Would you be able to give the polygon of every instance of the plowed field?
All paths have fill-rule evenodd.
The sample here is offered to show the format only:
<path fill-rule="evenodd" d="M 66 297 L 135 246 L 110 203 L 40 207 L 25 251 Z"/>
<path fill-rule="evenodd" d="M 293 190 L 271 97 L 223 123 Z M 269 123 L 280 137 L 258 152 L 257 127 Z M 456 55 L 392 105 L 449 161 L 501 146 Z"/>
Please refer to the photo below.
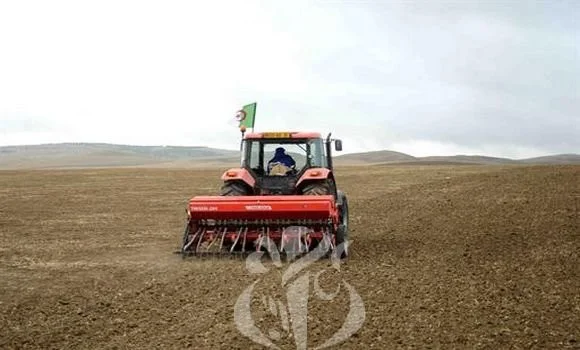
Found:
<path fill-rule="evenodd" d="M 343 325 L 351 306 L 346 281 L 364 302 L 364 324 L 354 335 L 337 346 L 343 348 L 567 349 L 580 347 L 580 166 L 497 167 L 485 166 L 378 166 L 337 169 L 337 176 L 351 203 L 351 258 L 336 271 L 328 261 L 320 261 L 307 268 L 310 278 L 323 270 L 318 285 L 310 284 L 307 325 L 307 343 L 310 348 L 326 342 Z M 234 307 L 241 293 L 256 280 L 252 316 L 260 330 L 282 349 L 296 349 L 297 330 L 284 324 L 282 315 L 269 312 L 270 300 L 284 301 L 287 291 L 279 281 L 288 264 L 259 275 L 249 273 L 243 260 L 184 260 L 173 252 L 179 247 L 184 221 L 186 200 L 193 195 L 218 193 L 220 170 L 106 169 L 94 170 L 0 172 L 0 348 L 87 349 L 139 348 L 256 349 L 263 348 L 240 333 L 234 321 Z M 339 293 L 331 300 L 322 300 L 315 290 L 335 291 L 340 285 Z"/>

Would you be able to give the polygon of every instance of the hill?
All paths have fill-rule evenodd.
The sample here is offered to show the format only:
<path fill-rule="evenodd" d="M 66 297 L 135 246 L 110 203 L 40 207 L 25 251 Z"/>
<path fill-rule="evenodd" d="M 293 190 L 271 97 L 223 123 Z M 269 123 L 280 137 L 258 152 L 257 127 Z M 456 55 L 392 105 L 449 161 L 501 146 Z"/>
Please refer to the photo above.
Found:
<path fill-rule="evenodd" d="M 0 169 L 60 168 L 91 167 L 145 166 L 168 166 L 179 164 L 190 166 L 216 164 L 239 163 L 239 151 L 224 150 L 205 147 L 159 146 L 138 146 L 92 143 L 64 143 L 62 144 L 54 144 L 0 147 Z"/>
<path fill-rule="evenodd" d="M 531 158 L 520 160 L 520 162 L 531 164 L 580 164 L 580 154 L 558 154 L 560 155 L 555 155 L 539 157 Z"/>
<path fill-rule="evenodd" d="M 0 169 L 39 169 L 62 168 L 132 167 L 150 167 L 163 168 L 178 167 L 182 168 L 201 167 L 218 167 L 223 168 L 239 165 L 239 152 L 235 150 L 228 150 L 198 146 L 139 146 L 98 143 L 62 143 L 56 144 L 13 146 L 0 147 Z M 369 152 L 345 154 L 335 153 L 335 165 L 370 165 L 374 164 L 413 165 L 447 165 L 480 164 L 488 165 L 501 164 L 580 164 L 580 154 L 563 154 L 518 160 L 475 155 L 416 157 L 404 153 L 387 150 Z M 300 155 L 294 154 L 295 159 L 299 161 Z"/>
<path fill-rule="evenodd" d="M 474 155 L 457 155 L 455 156 L 436 156 L 422 157 L 418 159 L 421 162 L 432 162 L 462 164 L 460 163 L 477 164 L 484 164 L 488 165 L 499 164 L 513 164 L 518 162 L 512 159 L 495 157 L 484 156 Z"/>
<path fill-rule="evenodd" d="M 386 150 L 381 151 L 377 151 L 360 153 L 354 153 L 336 156 L 335 164 L 365 164 L 382 163 L 405 162 L 414 162 L 418 159 L 410 155 L 404 153 Z"/>

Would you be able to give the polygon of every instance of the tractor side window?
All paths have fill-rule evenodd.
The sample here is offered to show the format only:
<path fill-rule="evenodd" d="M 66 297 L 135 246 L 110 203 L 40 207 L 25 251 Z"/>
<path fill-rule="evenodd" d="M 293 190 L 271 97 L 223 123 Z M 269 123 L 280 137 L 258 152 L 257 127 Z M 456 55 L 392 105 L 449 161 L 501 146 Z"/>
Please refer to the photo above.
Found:
<path fill-rule="evenodd" d="M 247 144 L 250 148 L 250 153 L 249 151 L 250 158 L 248 163 L 251 169 L 256 169 L 260 168 L 260 142 L 256 141 L 254 141 Z"/>
<path fill-rule="evenodd" d="M 316 140 L 310 143 L 310 162 L 312 167 L 325 167 L 327 166 L 326 161 L 326 157 L 325 157 L 323 144 L 321 140 Z"/>

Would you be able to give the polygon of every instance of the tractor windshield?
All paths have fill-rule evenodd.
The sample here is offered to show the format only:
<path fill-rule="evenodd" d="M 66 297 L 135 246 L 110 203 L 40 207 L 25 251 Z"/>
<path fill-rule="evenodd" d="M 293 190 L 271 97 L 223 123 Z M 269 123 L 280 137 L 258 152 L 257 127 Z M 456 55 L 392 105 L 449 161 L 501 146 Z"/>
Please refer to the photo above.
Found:
<path fill-rule="evenodd" d="M 272 164 L 277 162 L 294 169 L 298 173 L 305 168 L 318 167 L 327 167 L 322 139 L 306 139 L 302 140 L 298 139 L 283 140 L 277 139 L 260 139 L 258 140 L 248 140 L 244 142 L 245 149 L 244 152 L 245 159 L 243 161 L 244 165 L 249 167 L 256 173 L 260 175 L 267 175 Z"/>

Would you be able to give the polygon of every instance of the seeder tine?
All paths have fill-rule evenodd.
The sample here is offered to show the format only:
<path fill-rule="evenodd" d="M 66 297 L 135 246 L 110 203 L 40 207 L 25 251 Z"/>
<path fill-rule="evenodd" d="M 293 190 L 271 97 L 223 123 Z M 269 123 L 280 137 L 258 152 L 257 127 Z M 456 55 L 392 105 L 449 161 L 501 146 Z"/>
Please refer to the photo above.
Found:
<path fill-rule="evenodd" d="M 272 251 L 272 246 L 277 249 L 276 243 L 274 242 L 273 241 L 270 236 L 270 227 L 266 227 L 266 238 L 267 244 L 266 249 L 269 255 L 272 256 L 272 255 L 273 249 Z"/>
<path fill-rule="evenodd" d="M 200 246 L 203 240 L 204 236 L 207 232 L 207 228 L 203 228 L 202 232 L 201 232 L 199 237 L 198 240 L 195 252 L 198 253 L 200 252 Z"/>
<path fill-rule="evenodd" d="M 212 231 L 208 239 L 202 239 L 207 245 L 201 249 L 200 253 L 204 253 L 211 256 L 216 255 L 216 253 L 220 253 L 222 248 L 225 235 L 227 231 L 227 226 L 222 229 L 216 229 Z M 218 250 L 216 251 L 215 247 L 218 247 Z M 202 241 L 202 246 L 204 243 Z"/>
<path fill-rule="evenodd" d="M 244 230 L 244 234 L 242 246 L 242 254 L 246 253 L 245 252 L 245 248 L 246 246 L 247 236 L 248 228 L 246 227 Z"/>
<path fill-rule="evenodd" d="M 262 235 L 260 235 L 255 242 L 255 251 L 259 251 L 262 244 L 263 239 Z"/>
<path fill-rule="evenodd" d="M 235 239 L 233 244 L 232 245 L 230 249 L 230 254 L 232 254 L 238 242 L 242 232 L 245 229 L 243 228 L 239 228 Z M 246 229 L 247 231 L 247 228 Z"/>
<path fill-rule="evenodd" d="M 280 245 L 278 249 L 279 252 L 281 252 L 285 249 L 285 245 L 287 238 L 286 239 L 285 234 L 286 230 L 282 229 L 281 237 L 280 241 Z"/>
<path fill-rule="evenodd" d="M 196 232 L 194 234 L 190 241 L 188 242 L 183 246 L 182 251 L 184 253 L 186 253 L 192 244 L 194 243 L 197 236 L 202 230 L 202 228 L 198 228 Z"/>
<path fill-rule="evenodd" d="M 222 234 L 219 250 L 219 252 L 222 252 L 223 251 L 223 247 L 224 241 L 227 231 L 227 227 L 226 226 L 222 232 Z"/>
<path fill-rule="evenodd" d="M 212 234 L 212 238 L 208 245 L 205 248 L 208 253 L 210 251 L 210 249 L 217 239 L 214 234 L 213 236 Z"/>

